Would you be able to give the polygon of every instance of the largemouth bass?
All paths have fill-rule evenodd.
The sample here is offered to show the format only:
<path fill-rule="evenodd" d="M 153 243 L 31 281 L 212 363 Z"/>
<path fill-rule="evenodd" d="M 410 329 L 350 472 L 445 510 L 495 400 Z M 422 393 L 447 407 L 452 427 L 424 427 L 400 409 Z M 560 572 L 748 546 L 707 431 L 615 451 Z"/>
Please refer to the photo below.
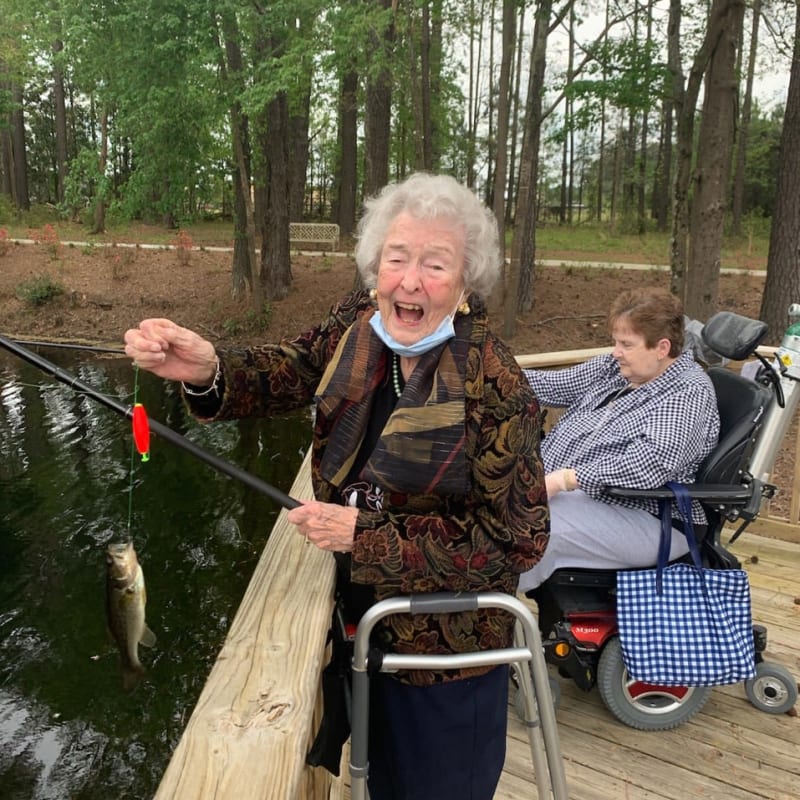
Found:
<path fill-rule="evenodd" d="M 146 591 L 143 572 L 136 555 L 132 542 L 110 544 L 107 549 L 106 594 L 106 608 L 108 627 L 120 651 L 123 677 L 123 687 L 127 690 L 134 688 L 145 672 L 139 659 L 138 648 L 139 643 L 152 648 L 156 638 L 145 622 Z"/>

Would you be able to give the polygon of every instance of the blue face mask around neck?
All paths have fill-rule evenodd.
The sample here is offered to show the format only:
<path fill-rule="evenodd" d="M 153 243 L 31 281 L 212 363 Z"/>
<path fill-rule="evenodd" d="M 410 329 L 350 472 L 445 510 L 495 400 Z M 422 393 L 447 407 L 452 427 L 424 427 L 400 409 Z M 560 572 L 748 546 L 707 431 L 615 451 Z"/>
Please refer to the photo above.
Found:
<path fill-rule="evenodd" d="M 400 344 L 386 329 L 381 318 L 381 314 L 378 309 L 369 321 L 373 330 L 379 338 L 388 348 L 401 357 L 417 357 L 454 337 L 455 333 L 453 321 L 454 314 L 446 315 L 436 330 L 416 342 L 409 345 Z"/>

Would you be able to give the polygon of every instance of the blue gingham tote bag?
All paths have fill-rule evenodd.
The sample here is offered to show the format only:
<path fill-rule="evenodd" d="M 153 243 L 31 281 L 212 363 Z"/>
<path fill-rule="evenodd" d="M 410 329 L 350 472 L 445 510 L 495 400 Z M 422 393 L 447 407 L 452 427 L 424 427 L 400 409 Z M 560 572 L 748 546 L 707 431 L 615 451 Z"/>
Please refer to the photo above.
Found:
<path fill-rule="evenodd" d="M 683 486 L 670 482 L 684 520 L 693 563 L 666 565 L 669 551 L 671 523 L 671 502 L 661 501 L 662 534 L 657 568 L 617 572 L 617 616 L 623 660 L 629 674 L 635 680 L 664 685 L 689 686 L 712 686 L 733 683 L 755 677 L 755 661 L 748 574 L 742 569 L 717 570 L 703 567 L 691 523 L 691 501 Z"/>

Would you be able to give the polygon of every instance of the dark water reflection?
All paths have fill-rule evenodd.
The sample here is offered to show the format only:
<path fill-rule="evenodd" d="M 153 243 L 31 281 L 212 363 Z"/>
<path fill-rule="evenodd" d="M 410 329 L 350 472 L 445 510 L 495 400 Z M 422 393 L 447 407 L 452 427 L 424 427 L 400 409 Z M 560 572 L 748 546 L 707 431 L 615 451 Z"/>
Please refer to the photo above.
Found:
<path fill-rule="evenodd" d="M 150 462 L 132 459 L 129 421 L 0 350 L 0 796 L 2 800 L 152 798 L 224 638 L 279 509 L 274 502 L 220 474 L 168 443 L 153 438 Z M 288 493 L 311 436 L 308 411 L 277 419 L 199 426 L 187 417 L 176 391 L 149 375 L 141 375 L 139 397 L 151 416 Z M 106 632 L 104 613 L 104 551 L 109 542 L 132 537 L 143 567 L 148 591 L 148 621 L 159 640 L 154 650 L 141 649 L 148 675 L 130 695 L 122 691 L 117 653 Z M 79 377 L 81 381 L 127 405 L 132 401 L 133 373 L 128 361 L 50 351 L 41 354 Z"/>

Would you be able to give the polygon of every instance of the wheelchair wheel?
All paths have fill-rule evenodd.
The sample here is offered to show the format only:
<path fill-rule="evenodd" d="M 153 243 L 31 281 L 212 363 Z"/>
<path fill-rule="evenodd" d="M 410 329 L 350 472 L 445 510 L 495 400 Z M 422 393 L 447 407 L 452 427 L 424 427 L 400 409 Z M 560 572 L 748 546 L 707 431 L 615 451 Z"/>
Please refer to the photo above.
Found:
<path fill-rule="evenodd" d="M 752 705 L 764 712 L 772 714 L 783 714 L 790 710 L 796 703 L 798 696 L 798 685 L 790 672 L 782 666 L 765 662 L 761 662 L 756 665 L 756 677 L 745 681 L 745 692 Z"/>
<path fill-rule="evenodd" d="M 615 636 L 605 646 L 598 662 L 597 683 L 603 702 L 615 717 L 628 726 L 639 730 L 652 731 L 672 729 L 684 723 L 697 714 L 705 704 L 711 692 L 711 687 L 660 686 L 634 680 L 628 674 L 623 661 L 619 637 Z"/>

